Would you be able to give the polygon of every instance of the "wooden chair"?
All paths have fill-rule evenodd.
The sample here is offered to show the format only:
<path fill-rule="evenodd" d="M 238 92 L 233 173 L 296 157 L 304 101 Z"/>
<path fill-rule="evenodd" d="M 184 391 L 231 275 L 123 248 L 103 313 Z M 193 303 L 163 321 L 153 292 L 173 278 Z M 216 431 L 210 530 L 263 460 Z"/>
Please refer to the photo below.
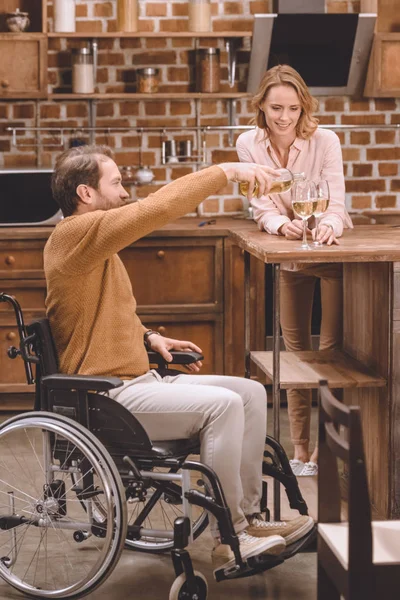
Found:
<path fill-rule="evenodd" d="M 320 406 L 319 429 L 319 455 L 318 507 L 319 513 L 318 536 L 318 600 L 339 600 L 342 594 L 346 600 L 392 600 L 400 598 L 400 521 L 371 521 L 371 512 L 362 435 L 360 408 L 355 406 L 348 407 L 340 403 L 333 395 L 326 381 L 321 381 L 319 391 Z M 337 458 L 342 459 L 348 466 L 348 522 L 341 522 L 341 499 Z M 342 429 L 346 439 L 341 435 Z"/>

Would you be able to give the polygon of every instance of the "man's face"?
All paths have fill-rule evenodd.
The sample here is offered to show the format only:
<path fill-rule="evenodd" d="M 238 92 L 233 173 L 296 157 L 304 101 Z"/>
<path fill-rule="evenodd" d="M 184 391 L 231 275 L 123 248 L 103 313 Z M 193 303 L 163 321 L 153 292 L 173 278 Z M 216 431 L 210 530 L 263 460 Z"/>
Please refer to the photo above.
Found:
<path fill-rule="evenodd" d="M 93 190 L 93 203 L 92 205 L 94 210 L 107 210 L 125 205 L 129 195 L 122 185 L 122 181 L 121 174 L 115 162 L 111 159 L 104 160 L 103 157 L 99 162 L 101 176 L 99 182 L 98 190 Z"/>

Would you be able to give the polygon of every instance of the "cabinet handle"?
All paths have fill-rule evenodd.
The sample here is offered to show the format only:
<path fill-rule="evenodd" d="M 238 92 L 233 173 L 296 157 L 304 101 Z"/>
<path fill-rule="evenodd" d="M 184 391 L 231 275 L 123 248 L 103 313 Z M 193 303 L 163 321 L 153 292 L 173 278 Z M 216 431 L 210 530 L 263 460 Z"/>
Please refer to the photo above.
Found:
<path fill-rule="evenodd" d="M 15 339 L 16 338 L 16 334 L 13 332 L 9 332 L 8 334 L 7 332 L 6 339 L 10 341 L 11 341 Z"/>
<path fill-rule="evenodd" d="M 10 85 L 9 81 L 5 79 L 1 80 L 1 87 L 6 88 L 8 88 Z"/>
<path fill-rule="evenodd" d="M 165 255 L 165 251 L 161 250 L 157 251 L 157 258 L 162 259 L 163 259 Z"/>
<path fill-rule="evenodd" d="M 15 264 L 15 257 L 11 255 L 10 255 L 6 257 L 5 262 L 7 265 L 11 265 Z"/>
<path fill-rule="evenodd" d="M 165 335 L 167 330 L 166 329 L 164 326 L 159 326 L 157 329 L 157 330 L 160 334 L 164 336 Z"/>

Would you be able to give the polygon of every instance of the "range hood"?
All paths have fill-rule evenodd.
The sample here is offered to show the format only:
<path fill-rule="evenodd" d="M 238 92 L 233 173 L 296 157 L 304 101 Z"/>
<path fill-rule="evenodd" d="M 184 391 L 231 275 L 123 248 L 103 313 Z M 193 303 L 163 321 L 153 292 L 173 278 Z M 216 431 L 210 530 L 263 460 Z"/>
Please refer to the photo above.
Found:
<path fill-rule="evenodd" d="M 362 95 L 373 38 L 375 24 L 377 15 L 368 13 L 352 14 L 286 13 L 277 14 L 256 14 L 254 19 L 252 45 L 247 92 L 254 95 L 266 70 L 278 64 L 289 64 L 301 74 L 313 95 Z"/>

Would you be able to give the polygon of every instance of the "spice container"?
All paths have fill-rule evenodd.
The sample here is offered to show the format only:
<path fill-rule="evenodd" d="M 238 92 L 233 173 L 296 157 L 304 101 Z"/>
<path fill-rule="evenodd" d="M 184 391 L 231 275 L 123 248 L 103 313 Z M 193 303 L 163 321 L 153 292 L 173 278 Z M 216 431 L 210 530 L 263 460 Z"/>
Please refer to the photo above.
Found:
<path fill-rule="evenodd" d="M 199 62 L 200 72 L 200 91 L 206 93 L 214 93 L 219 91 L 220 81 L 220 49 L 215 48 L 200 49 L 200 58 Z"/>
<path fill-rule="evenodd" d="M 54 0 L 54 32 L 75 32 L 75 0 Z"/>
<path fill-rule="evenodd" d="M 82 48 L 73 49 L 72 87 L 73 93 L 82 94 L 89 94 L 94 93 L 94 73 L 93 56 L 89 48 L 84 47 Z"/>
<path fill-rule="evenodd" d="M 151 67 L 147 67 L 145 68 L 137 69 L 137 93 L 154 93 L 158 92 L 159 80 L 159 69 Z"/>
<path fill-rule="evenodd" d="M 134 32 L 138 31 L 138 0 L 117 0 L 117 23 L 118 31 L 129 32 Z"/>
<path fill-rule="evenodd" d="M 206 32 L 211 31 L 211 11 L 210 0 L 189 0 L 188 10 L 189 18 L 189 31 L 198 32 Z"/>

